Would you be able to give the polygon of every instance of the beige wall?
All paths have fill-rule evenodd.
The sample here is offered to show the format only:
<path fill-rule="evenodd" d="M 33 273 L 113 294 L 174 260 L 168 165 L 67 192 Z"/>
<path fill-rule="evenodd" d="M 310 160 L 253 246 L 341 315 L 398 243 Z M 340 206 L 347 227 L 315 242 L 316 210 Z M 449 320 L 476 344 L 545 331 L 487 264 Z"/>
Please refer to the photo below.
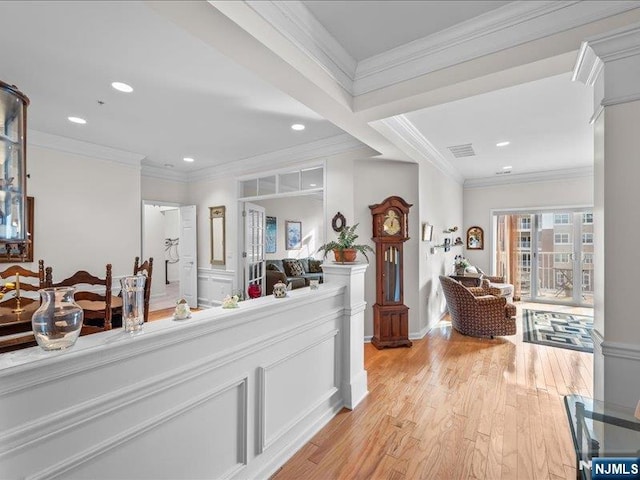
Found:
<path fill-rule="evenodd" d="M 491 220 L 492 210 L 551 207 L 576 206 L 592 206 L 594 187 L 592 175 L 578 178 L 526 183 L 518 183 L 477 188 L 464 188 L 464 220 L 460 237 L 466 242 L 466 230 L 472 226 L 479 226 L 484 229 L 485 237 L 484 250 L 468 250 L 464 248 L 459 252 L 464 254 L 472 263 L 487 272 L 491 271 L 493 234 Z"/>
<path fill-rule="evenodd" d="M 140 176 L 139 167 L 133 167 L 79 155 L 34 146 L 30 146 L 28 153 L 28 194 L 35 197 L 35 236 L 34 265 L 24 264 L 26 268 L 37 269 L 37 259 L 43 259 L 48 266 L 52 266 L 55 280 L 64 278 L 82 269 L 103 277 L 106 263 L 113 264 L 113 276 L 128 275 L 132 273 L 134 256 L 141 254 L 141 231 Z"/>
<path fill-rule="evenodd" d="M 141 196 L 142 200 L 155 201 L 185 205 L 189 204 L 189 184 L 185 183 L 146 176 L 141 176 Z"/>

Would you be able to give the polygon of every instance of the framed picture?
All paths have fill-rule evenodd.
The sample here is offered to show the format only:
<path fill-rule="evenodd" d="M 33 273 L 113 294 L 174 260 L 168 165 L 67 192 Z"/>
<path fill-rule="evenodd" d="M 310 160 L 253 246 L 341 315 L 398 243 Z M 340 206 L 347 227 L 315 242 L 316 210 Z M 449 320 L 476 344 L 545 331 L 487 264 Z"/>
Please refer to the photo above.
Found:
<path fill-rule="evenodd" d="M 265 253 L 276 253 L 277 249 L 277 218 L 272 216 L 267 216 L 265 226 Z"/>
<path fill-rule="evenodd" d="M 467 231 L 467 244 L 466 248 L 472 250 L 483 250 L 484 246 L 484 233 L 482 228 L 478 226 L 471 226 Z"/>
<path fill-rule="evenodd" d="M 432 241 L 433 231 L 433 225 L 431 225 L 427 223 L 423 223 L 422 226 L 422 240 L 425 241 Z"/>
<path fill-rule="evenodd" d="M 285 242 L 286 250 L 297 250 L 301 249 L 302 245 L 301 221 L 285 221 Z"/>

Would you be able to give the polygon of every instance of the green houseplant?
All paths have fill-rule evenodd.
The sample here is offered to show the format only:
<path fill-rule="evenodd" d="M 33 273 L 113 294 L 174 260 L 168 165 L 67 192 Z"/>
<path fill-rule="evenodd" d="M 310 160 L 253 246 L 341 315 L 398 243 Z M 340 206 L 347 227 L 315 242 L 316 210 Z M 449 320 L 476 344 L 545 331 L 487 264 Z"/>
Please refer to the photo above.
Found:
<path fill-rule="evenodd" d="M 339 232 L 337 240 L 329 242 L 319 247 L 318 252 L 323 252 L 325 259 L 330 251 L 334 252 L 335 261 L 343 263 L 348 262 L 354 262 L 358 252 L 362 253 L 368 262 L 367 252 L 374 253 L 374 251 L 370 246 L 362 244 L 356 244 L 355 242 L 358 237 L 355 231 L 359 224 L 351 226 L 344 226 Z"/>

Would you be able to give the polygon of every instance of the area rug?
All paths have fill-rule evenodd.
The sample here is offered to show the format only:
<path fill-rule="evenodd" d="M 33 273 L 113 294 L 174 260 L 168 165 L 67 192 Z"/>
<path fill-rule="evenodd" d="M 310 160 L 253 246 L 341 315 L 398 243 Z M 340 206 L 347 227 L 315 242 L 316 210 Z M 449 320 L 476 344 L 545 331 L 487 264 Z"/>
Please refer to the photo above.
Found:
<path fill-rule="evenodd" d="M 553 312 L 524 309 L 523 314 L 524 333 L 522 338 L 525 342 L 575 350 L 589 353 L 593 353 L 593 342 L 590 333 L 593 327 L 593 317 Z"/>

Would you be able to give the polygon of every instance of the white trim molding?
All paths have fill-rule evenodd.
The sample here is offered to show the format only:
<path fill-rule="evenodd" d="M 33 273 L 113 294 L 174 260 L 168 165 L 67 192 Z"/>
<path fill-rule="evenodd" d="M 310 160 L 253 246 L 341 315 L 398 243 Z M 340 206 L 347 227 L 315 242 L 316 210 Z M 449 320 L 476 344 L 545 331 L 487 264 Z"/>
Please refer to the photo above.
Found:
<path fill-rule="evenodd" d="M 28 130 L 27 137 L 27 143 L 34 146 L 75 154 L 107 161 L 140 169 L 141 161 L 146 157 L 142 154 L 129 152 L 105 146 L 77 140 L 70 138 L 34 130 Z"/>
<path fill-rule="evenodd" d="M 581 168 L 562 169 L 537 172 L 504 175 L 489 177 L 470 179 L 465 180 L 464 185 L 464 189 L 481 188 L 499 185 L 503 185 L 521 183 L 531 183 L 553 181 L 561 181 L 584 177 L 593 177 L 594 173 L 593 167 L 579 167 Z"/>
<path fill-rule="evenodd" d="M 399 115 L 373 122 L 370 125 L 377 130 L 406 154 L 418 163 L 426 160 L 446 176 L 452 179 L 459 184 L 463 184 L 464 179 L 460 172 L 441 154 L 437 148 L 430 143 L 405 115 Z"/>
<path fill-rule="evenodd" d="M 222 177 L 231 176 L 248 175 L 252 172 L 263 172 L 266 164 L 271 169 L 282 168 L 308 161 L 325 158 L 350 152 L 357 152 L 363 158 L 380 154 L 348 134 L 344 133 L 327 138 L 275 151 L 198 170 L 189 174 L 188 179 L 192 182 L 209 180 Z"/>
<path fill-rule="evenodd" d="M 264 1 L 246 0 L 245 4 L 281 35 L 295 48 L 320 67 L 341 87 L 353 96 L 357 96 L 467 61 L 559 33 L 638 8 L 638 1 L 587 2 L 572 0 L 555 1 L 549 0 L 532 2 L 522 1 L 512 2 L 462 23 L 357 62 L 300 1 Z"/>
<path fill-rule="evenodd" d="M 606 357 L 613 357 L 640 362 L 640 345 L 617 342 L 612 342 L 605 340 L 601 342 L 602 354 Z"/>
<path fill-rule="evenodd" d="M 246 0 L 247 5 L 257 13 L 295 46 L 309 57 L 346 91 L 351 93 L 353 89 L 353 81 L 358 63 L 315 17 L 301 1 L 297 0 L 278 1 L 266 0 Z"/>
<path fill-rule="evenodd" d="M 189 183 L 188 173 L 174 170 L 169 168 L 165 168 L 142 164 L 141 176 L 154 178 L 182 183 Z"/>

